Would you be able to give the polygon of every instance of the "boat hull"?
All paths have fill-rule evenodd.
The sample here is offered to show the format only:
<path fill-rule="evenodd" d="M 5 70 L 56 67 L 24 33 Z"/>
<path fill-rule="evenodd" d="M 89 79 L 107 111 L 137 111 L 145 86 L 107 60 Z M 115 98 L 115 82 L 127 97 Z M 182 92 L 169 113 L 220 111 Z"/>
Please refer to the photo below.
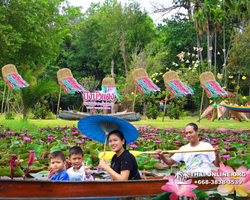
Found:
<path fill-rule="evenodd" d="M 151 196 L 155 196 L 163 193 L 164 191 L 160 188 L 167 183 L 167 179 L 147 179 L 149 180 L 127 181 L 93 181 L 89 182 L 57 181 L 48 181 L 26 180 L 0 180 L 0 199 L 15 198 L 25 198 L 23 199 L 32 198 L 41 198 L 45 199 L 62 198 L 68 198 L 66 199 L 75 198 L 107 198 L 132 197 Z M 201 184 L 197 186 L 199 190 L 207 190 L 216 188 L 218 185 Z M 198 178 L 192 179 L 192 184 L 196 184 L 193 182 L 200 180 L 206 180 L 210 181 L 214 178 L 210 177 L 206 177 L 204 178 Z"/>
<path fill-rule="evenodd" d="M 250 113 L 250 106 L 240 106 L 230 105 L 226 104 L 228 105 L 221 105 L 223 106 L 230 110 L 232 110 L 238 112 Z"/>
<path fill-rule="evenodd" d="M 90 115 L 90 114 L 82 112 L 65 111 L 60 111 L 59 114 L 59 118 L 66 120 L 78 120 L 82 119 L 82 118 Z M 139 113 L 131 112 L 125 112 L 127 113 L 123 113 L 107 114 L 107 116 L 110 116 L 115 117 L 128 121 L 140 121 L 140 115 Z"/>

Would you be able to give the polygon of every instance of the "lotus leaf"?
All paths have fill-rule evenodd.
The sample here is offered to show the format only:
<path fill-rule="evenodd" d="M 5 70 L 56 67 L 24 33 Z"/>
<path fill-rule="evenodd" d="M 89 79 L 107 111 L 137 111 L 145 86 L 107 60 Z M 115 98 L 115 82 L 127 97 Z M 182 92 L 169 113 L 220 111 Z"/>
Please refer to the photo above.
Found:
<path fill-rule="evenodd" d="M 47 158 L 42 158 L 44 159 L 40 159 L 38 160 L 40 164 L 49 164 L 49 159 Z"/>
<path fill-rule="evenodd" d="M 165 164 L 166 163 L 162 164 L 164 163 L 158 163 L 160 162 L 156 163 L 153 165 L 155 169 L 161 169 L 170 168 L 170 166 Z"/>
<path fill-rule="evenodd" d="M 10 167 L 6 167 L 4 168 L 0 168 L 0 172 L 1 176 L 6 176 L 11 177 L 11 171 Z M 16 177 L 21 177 L 25 174 L 24 173 L 20 168 L 21 167 L 16 167 L 18 168 L 14 168 L 15 176 Z"/>
<path fill-rule="evenodd" d="M 4 160 L 0 160 L 0 166 L 9 166 L 9 160 L 5 160 L 4 162 Z"/>
<path fill-rule="evenodd" d="M 60 146 L 52 146 L 54 147 L 50 148 L 50 151 L 51 153 L 55 151 L 61 151 Z"/>
<path fill-rule="evenodd" d="M 39 167 L 33 166 L 33 165 L 29 167 L 29 173 L 33 173 L 41 171 L 48 168 L 46 167 L 48 166 Z"/>
<path fill-rule="evenodd" d="M 29 157 L 30 153 L 24 153 L 20 154 L 20 159 L 25 159 Z"/>

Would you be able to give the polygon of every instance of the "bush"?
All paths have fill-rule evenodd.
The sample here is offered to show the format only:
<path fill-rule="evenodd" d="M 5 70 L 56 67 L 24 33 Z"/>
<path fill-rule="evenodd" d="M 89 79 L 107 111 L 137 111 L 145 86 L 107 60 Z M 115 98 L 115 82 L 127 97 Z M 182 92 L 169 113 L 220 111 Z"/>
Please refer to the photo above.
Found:
<path fill-rule="evenodd" d="M 48 109 L 49 105 L 47 100 L 44 100 L 44 101 L 36 103 L 35 107 L 34 108 L 33 110 L 32 108 L 32 112 L 34 116 L 34 118 L 32 117 L 34 119 L 46 119 L 50 118 L 49 119 L 53 118 L 53 116 L 52 112 Z"/>
<path fill-rule="evenodd" d="M 155 96 L 153 94 L 151 95 L 146 97 L 147 107 L 146 115 L 149 119 L 153 118 L 151 119 L 157 119 L 157 117 L 160 113 L 161 112 L 160 107 L 159 99 L 158 101 Z"/>
<path fill-rule="evenodd" d="M 182 98 L 180 99 L 174 98 L 170 100 L 169 100 L 168 104 L 166 106 L 167 112 L 167 116 L 171 117 L 169 118 L 172 119 L 179 119 L 184 113 L 184 109 L 183 109 L 184 107 L 187 103 L 187 98 Z"/>
<path fill-rule="evenodd" d="M 8 112 L 3 113 L 5 114 L 5 118 L 7 119 L 14 118 L 16 115 L 16 113 Z"/>

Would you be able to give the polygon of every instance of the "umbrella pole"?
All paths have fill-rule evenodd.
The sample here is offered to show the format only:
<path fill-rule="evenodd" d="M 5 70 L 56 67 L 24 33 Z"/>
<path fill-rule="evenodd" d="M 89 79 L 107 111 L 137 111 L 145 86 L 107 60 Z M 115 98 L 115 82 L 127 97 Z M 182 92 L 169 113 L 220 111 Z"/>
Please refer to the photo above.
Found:
<path fill-rule="evenodd" d="M 106 132 L 105 131 L 106 135 L 104 146 L 104 149 L 102 159 L 103 161 L 105 157 L 106 146 L 107 142 L 107 136 L 108 136 Z"/>
<path fill-rule="evenodd" d="M 62 89 L 61 85 L 60 88 L 58 100 L 57 111 L 56 116 L 56 120 L 58 116 L 60 102 L 61 94 L 61 87 Z"/>

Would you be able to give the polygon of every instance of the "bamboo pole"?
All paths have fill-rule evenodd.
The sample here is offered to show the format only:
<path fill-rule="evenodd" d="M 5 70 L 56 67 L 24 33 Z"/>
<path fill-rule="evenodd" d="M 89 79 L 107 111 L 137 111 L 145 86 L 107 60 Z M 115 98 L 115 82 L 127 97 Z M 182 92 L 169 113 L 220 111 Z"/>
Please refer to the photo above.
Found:
<path fill-rule="evenodd" d="M 5 113 L 3 111 L 4 102 L 6 90 L 6 82 L 5 82 L 3 96 L 1 110 L 1 114 Z"/>
<path fill-rule="evenodd" d="M 166 104 L 167 94 L 166 94 L 164 106 L 163 115 L 162 122 L 164 122 L 164 118 L 166 109 Z"/>
<path fill-rule="evenodd" d="M 137 87 L 135 87 L 135 90 L 134 95 L 135 95 L 133 100 L 132 111 L 133 112 L 134 112 L 135 102 L 136 98 L 137 94 L 136 96 L 137 92 Z"/>
<path fill-rule="evenodd" d="M 60 85 L 60 90 L 59 95 L 57 109 L 56 118 L 57 120 L 59 109 L 59 107 L 61 95 L 61 89 L 62 87 Z"/>
<path fill-rule="evenodd" d="M 204 96 L 204 89 L 203 89 L 201 102 L 200 109 L 199 118 L 198 122 L 200 122 L 201 118 L 200 120 L 201 115 L 202 107 Z"/>

